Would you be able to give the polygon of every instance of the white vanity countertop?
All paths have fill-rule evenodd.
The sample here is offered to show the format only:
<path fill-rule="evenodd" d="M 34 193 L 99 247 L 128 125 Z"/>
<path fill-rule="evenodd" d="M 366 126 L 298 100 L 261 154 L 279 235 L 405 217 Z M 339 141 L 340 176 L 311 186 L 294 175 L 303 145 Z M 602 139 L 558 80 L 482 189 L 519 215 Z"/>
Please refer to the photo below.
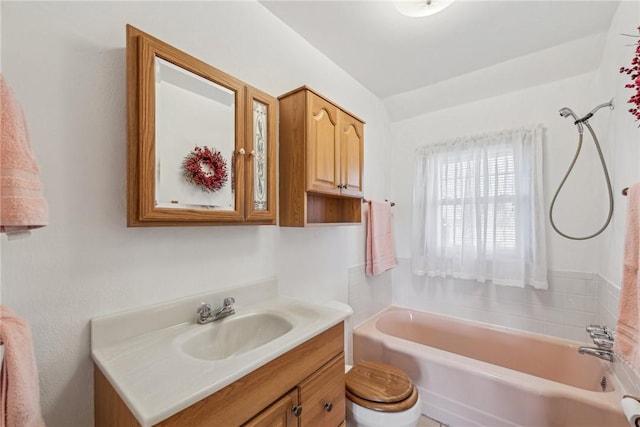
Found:
<path fill-rule="evenodd" d="M 266 288 L 261 285 L 252 285 L 189 298 L 175 302 L 103 317 L 92 320 L 92 357 L 143 427 L 151 426 L 164 420 L 221 389 L 313 337 L 346 319 L 352 312 L 348 305 L 340 303 L 312 304 L 299 300 L 274 294 L 275 282 L 269 282 Z M 284 318 L 294 326 L 289 332 L 259 347 L 223 360 L 204 360 L 190 356 L 180 348 L 188 338 L 215 324 L 254 313 L 272 313 Z M 204 325 L 195 323 L 196 311 L 202 301 L 211 302 L 214 306 L 226 296 L 234 296 L 236 300 L 236 314 L 225 319 Z"/>

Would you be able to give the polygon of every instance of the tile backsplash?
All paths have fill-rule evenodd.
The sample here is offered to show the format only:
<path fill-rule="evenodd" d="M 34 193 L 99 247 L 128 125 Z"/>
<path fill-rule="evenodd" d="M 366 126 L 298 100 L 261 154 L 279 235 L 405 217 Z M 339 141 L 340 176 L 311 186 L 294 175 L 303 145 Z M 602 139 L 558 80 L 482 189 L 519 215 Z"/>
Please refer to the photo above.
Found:
<path fill-rule="evenodd" d="M 599 324 L 602 324 L 614 329 L 616 325 L 618 314 L 620 289 L 612 283 L 606 279 L 599 277 L 598 296 L 598 303 L 599 309 L 598 313 L 599 317 Z"/>
<path fill-rule="evenodd" d="M 549 289 L 545 290 L 535 289 L 528 286 L 524 288 L 509 287 L 458 279 L 420 276 L 416 276 L 411 273 L 409 259 L 398 259 L 398 267 L 393 274 L 393 304 L 492 324 L 584 342 L 588 342 L 588 336 L 585 330 L 585 325 L 599 322 L 598 294 L 599 280 L 597 275 L 588 273 L 556 271 L 549 271 Z"/>
<path fill-rule="evenodd" d="M 374 315 L 388 307 L 392 304 L 392 276 L 390 271 L 374 276 L 366 276 L 364 265 L 349 268 L 348 277 L 348 303 L 352 308 L 354 312 L 352 316 L 346 321 L 345 356 L 347 363 L 351 363 L 352 359 L 351 331 L 358 325 Z"/>
<path fill-rule="evenodd" d="M 599 323 L 614 328 L 616 327 L 618 312 L 620 289 L 605 278 L 599 277 Z M 621 381 L 624 392 L 635 396 L 640 396 L 640 373 L 634 372 L 633 368 L 623 360 L 617 357 L 616 362 L 612 366 L 617 378 Z"/>

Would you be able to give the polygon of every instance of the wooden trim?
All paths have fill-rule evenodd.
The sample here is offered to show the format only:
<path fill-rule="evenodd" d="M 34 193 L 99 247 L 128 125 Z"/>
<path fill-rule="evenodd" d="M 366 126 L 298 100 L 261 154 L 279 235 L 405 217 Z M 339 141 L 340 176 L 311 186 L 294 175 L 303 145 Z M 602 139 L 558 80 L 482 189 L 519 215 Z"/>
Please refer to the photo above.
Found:
<path fill-rule="evenodd" d="M 280 114 L 279 131 L 279 222 L 280 226 L 296 226 L 301 227 L 306 225 L 306 201 L 305 190 L 306 150 L 306 103 L 305 92 L 299 92 L 279 101 L 279 110 Z"/>
<path fill-rule="evenodd" d="M 126 29 L 127 34 L 126 51 L 127 107 L 127 217 L 127 225 L 130 227 L 142 225 L 139 219 L 138 204 L 139 196 L 138 192 L 139 188 L 138 178 L 139 174 L 138 169 L 138 104 L 139 100 L 138 95 L 138 44 L 141 31 L 127 24 Z"/>
<path fill-rule="evenodd" d="M 351 116 L 366 125 L 366 122 L 350 112 L 336 104 L 328 98 L 321 94 L 315 90 L 305 85 L 304 85 L 283 94 L 276 99 L 280 100 L 299 92 L 309 91 L 328 102 L 332 104 L 337 108 L 345 112 Z"/>

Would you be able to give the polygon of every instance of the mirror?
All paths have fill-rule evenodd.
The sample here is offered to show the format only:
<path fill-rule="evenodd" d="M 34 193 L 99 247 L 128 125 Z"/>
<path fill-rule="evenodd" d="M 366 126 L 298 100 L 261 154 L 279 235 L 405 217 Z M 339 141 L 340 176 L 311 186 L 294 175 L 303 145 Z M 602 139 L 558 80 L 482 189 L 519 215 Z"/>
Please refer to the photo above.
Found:
<path fill-rule="evenodd" d="M 235 92 L 177 66 L 161 58 L 155 57 L 155 91 L 156 95 L 155 110 L 155 135 L 156 153 L 155 202 L 157 207 L 172 208 L 234 210 L 233 163 L 235 148 Z M 197 172 L 194 178 L 185 163 L 189 163 L 189 155 L 191 159 L 190 163 Z M 212 176 L 216 179 L 203 182 L 198 180 L 198 176 Z M 217 162 L 206 161 L 214 156 Z"/>
<path fill-rule="evenodd" d="M 128 117 L 128 226 L 181 225 L 212 225 L 248 222 L 267 224 L 275 224 L 275 143 L 275 98 L 270 96 L 207 64 L 131 26 L 127 26 L 127 63 Z"/>

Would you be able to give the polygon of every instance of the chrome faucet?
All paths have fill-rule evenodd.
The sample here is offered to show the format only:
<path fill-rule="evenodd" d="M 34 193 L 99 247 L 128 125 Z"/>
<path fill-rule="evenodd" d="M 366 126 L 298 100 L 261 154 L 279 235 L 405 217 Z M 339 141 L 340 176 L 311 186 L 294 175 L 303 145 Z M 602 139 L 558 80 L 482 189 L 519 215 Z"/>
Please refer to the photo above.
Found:
<path fill-rule="evenodd" d="M 606 327 L 602 328 L 604 329 L 599 330 L 595 330 L 589 331 L 589 334 L 592 339 L 601 338 L 602 338 L 613 341 L 615 337 L 615 331 L 610 329 Z"/>
<path fill-rule="evenodd" d="M 199 315 L 197 319 L 197 323 L 201 324 L 205 324 L 211 322 L 222 319 L 231 315 L 235 314 L 235 298 L 229 297 L 224 299 L 223 306 L 217 309 L 212 314 L 212 308 L 210 304 L 204 303 L 198 308 L 197 313 Z"/>
<path fill-rule="evenodd" d="M 593 341 L 595 345 L 599 348 L 604 349 L 609 349 L 613 348 L 614 342 L 613 340 L 608 338 L 602 337 L 593 337 Z"/>
<path fill-rule="evenodd" d="M 592 325 L 588 325 L 586 329 L 595 344 L 601 349 L 612 349 L 614 343 L 615 335 L 615 331 L 611 329 L 606 326 Z"/>
<path fill-rule="evenodd" d="M 578 352 L 581 354 L 585 354 L 592 355 L 601 359 L 606 360 L 610 362 L 614 362 L 614 354 L 612 350 L 603 348 L 585 347 L 579 347 Z"/>

